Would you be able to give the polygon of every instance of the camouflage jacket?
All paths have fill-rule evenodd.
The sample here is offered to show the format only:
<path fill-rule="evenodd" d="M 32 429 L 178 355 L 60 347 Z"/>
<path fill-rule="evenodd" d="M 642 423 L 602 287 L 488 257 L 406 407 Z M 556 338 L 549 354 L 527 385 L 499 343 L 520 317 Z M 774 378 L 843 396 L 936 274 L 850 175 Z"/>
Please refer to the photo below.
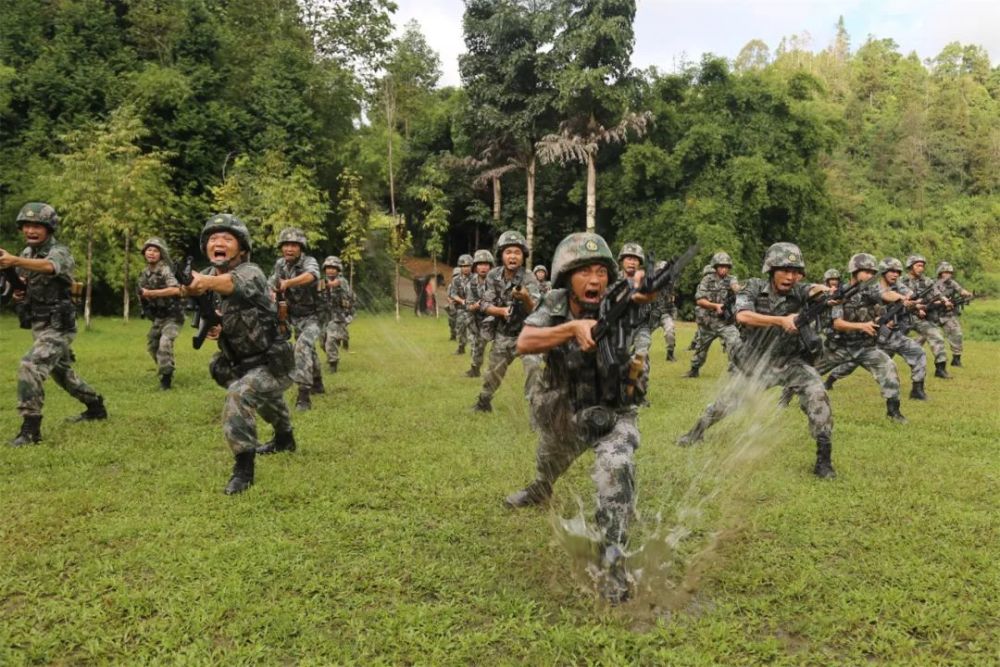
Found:
<path fill-rule="evenodd" d="M 696 302 L 700 299 L 706 299 L 714 303 L 724 304 L 732 291 L 732 287 L 736 282 L 736 277 L 731 275 L 721 278 L 714 272 L 703 277 L 696 290 L 695 297 Z M 695 309 L 696 320 L 700 325 L 715 319 L 721 319 L 724 315 L 697 305 Z"/>
<path fill-rule="evenodd" d="M 316 282 L 305 285 L 289 288 L 284 295 L 288 304 L 289 314 L 293 317 L 303 317 L 317 314 L 319 306 L 319 297 Z M 280 280 L 286 280 L 295 278 L 305 273 L 312 274 L 317 282 L 320 278 L 320 269 L 318 263 L 314 258 L 303 253 L 295 263 L 290 265 L 281 257 L 277 260 L 268 282 L 272 289 L 277 290 Z"/>
<path fill-rule="evenodd" d="M 833 329 L 833 320 L 840 319 L 854 323 L 871 322 L 877 319 L 884 311 L 881 288 L 876 282 L 863 288 L 844 303 L 833 306 L 830 310 L 830 323 L 828 331 L 828 339 L 835 345 L 855 347 L 875 346 L 876 338 L 861 332 L 841 332 Z"/>
<path fill-rule="evenodd" d="M 546 295 L 552 290 L 552 286 L 551 281 L 547 280 L 543 281 L 538 281 L 540 294 L 542 298 Z"/>
<path fill-rule="evenodd" d="M 658 291 L 656 298 L 651 305 L 650 320 L 651 329 L 660 326 L 660 321 L 664 315 L 669 314 L 673 317 L 677 317 L 676 297 L 674 289 Z"/>
<path fill-rule="evenodd" d="M 463 304 L 458 304 L 452 301 L 453 298 L 460 298 L 467 302 L 467 288 L 473 277 L 472 275 L 466 276 L 459 274 L 450 283 L 448 290 L 449 303 L 452 304 L 457 311 L 465 311 L 467 307 Z"/>
<path fill-rule="evenodd" d="M 268 283 L 262 270 L 255 264 L 245 261 L 230 271 L 235 289 L 231 295 L 221 297 L 222 328 L 218 346 L 232 363 L 241 363 L 253 358 L 264 356 L 279 339 L 277 311 L 269 296 Z M 217 273 L 213 267 L 209 273 Z"/>
<path fill-rule="evenodd" d="M 25 301 L 17 308 L 22 328 L 30 328 L 31 323 L 46 322 L 52 327 L 61 331 L 75 331 L 75 307 L 72 301 L 73 274 L 75 263 L 68 247 L 57 242 L 51 235 L 43 244 L 36 248 L 27 247 L 21 252 L 20 257 L 32 259 L 48 259 L 53 265 L 55 273 L 49 274 L 17 268 L 18 274 L 27 287 Z"/>
<path fill-rule="evenodd" d="M 788 363 L 791 359 L 801 358 L 804 351 L 799 336 L 785 333 L 780 327 L 774 326 L 761 327 L 740 326 L 741 345 L 736 358 L 743 369 L 752 369 L 758 361 L 767 358 L 769 363 L 780 366 Z M 773 290 L 769 279 L 750 278 L 736 295 L 735 312 L 749 311 L 765 315 L 783 316 L 799 312 L 806 303 L 813 284 L 795 284 L 786 296 L 779 294 Z"/>
<path fill-rule="evenodd" d="M 318 290 L 320 298 L 320 311 L 322 319 L 326 322 L 348 323 L 353 320 L 355 309 L 355 297 L 347 279 L 342 276 L 338 276 L 339 285 L 335 287 L 330 286 L 326 278 L 322 279 L 319 284 Z"/>
<path fill-rule="evenodd" d="M 474 302 L 481 303 L 486 289 L 486 281 L 480 281 L 478 275 L 474 274 L 469 277 L 469 280 L 465 286 L 466 291 L 464 297 L 467 304 Z M 473 314 L 481 319 L 487 316 L 481 308 Z"/>
<path fill-rule="evenodd" d="M 512 295 L 514 287 L 519 285 L 527 291 L 536 306 L 540 301 L 541 297 L 537 280 L 532 273 L 520 267 L 510 281 L 504 277 L 504 266 L 494 267 L 487 275 L 486 284 L 480 307 L 484 308 L 489 305 L 504 308 L 512 306 L 515 302 Z M 528 314 L 518 303 L 513 316 L 509 318 L 497 318 L 497 333 L 511 337 L 516 337 L 519 333 Z"/>
<path fill-rule="evenodd" d="M 953 302 L 960 299 L 963 291 L 966 291 L 953 277 L 946 280 L 939 279 L 934 283 L 937 290 L 944 297 Z M 935 309 L 937 317 L 942 320 L 957 316 L 961 314 L 962 306 L 956 306 L 953 310 L 941 309 Z"/>
<path fill-rule="evenodd" d="M 158 290 L 178 286 L 179 284 L 168 263 L 162 260 L 152 265 L 148 265 L 138 276 L 138 289 Z M 182 301 L 181 297 L 158 297 L 160 298 L 143 299 L 143 312 L 153 318 L 174 317 L 180 316 L 183 312 Z"/>

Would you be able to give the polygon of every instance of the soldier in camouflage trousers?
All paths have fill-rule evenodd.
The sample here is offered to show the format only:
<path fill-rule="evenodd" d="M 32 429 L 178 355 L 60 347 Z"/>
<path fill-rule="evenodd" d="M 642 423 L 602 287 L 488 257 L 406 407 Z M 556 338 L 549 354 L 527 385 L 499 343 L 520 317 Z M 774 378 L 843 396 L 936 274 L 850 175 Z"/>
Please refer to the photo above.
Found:
<path fill-rule="evenodd" d="M 881 336 L 876 341 L 878 348 L 884 352 L 891 358 L 893 354 L 899 354 L 910 367 L 912 387 L 909 397 L 915 400 L 928 400 L 924 387 L 927 363 L 926 355 L 920 345 L 905 335 L 912 325 L 914 316 L 910 311 L 917 308 L 916 302 L 908 302 L 907 308 L 890 323 L 893 332 L 883 340 Z M 902 264 L 898 259 L 890 257 L 882 260 L 879 264 L 879 290 L 883 293 L 889 291 L 899 293 L 910 301 L 915 295 L 907 288 L 897 283 L 903 269 Z M 855 370 L 860 364 L 854 360 L 834 368 L 827 377 L 826 385 L 829 390 L 835 381 L 847 376 Z"/>
<path fill-rule="evenodd" d="M 320 343 L 326 351 L 330 372 L 337 372 L 340 356 L 338 347 L 348 348 L 349 336 L 348 326 L 355 316 L 355 296 L 348 281 L 343 275 L 343 264 L 338 256 L 330 256 L 324 259 L 323 268 L 324 278 L 320 285 L 321 307 L 321 316 L 323 327 Z"/>
<path fill-rule="evenodd" d="M 458 265 L 455 270 L 459 273 L 454 275 L 448 289 L 448 299 L 455 312 L 455 332 L 458 345 L 455 355 L 465 355 L 467 343 L 472 348 L 470 326 L 471 315 L 466 306 L 466 295 L 468 284 L 471 278 L 473 259 L 471 255 L 463 254 L 458 258 Z"/>
<path fill-rule="evenodd" d="M 170 390 L 175 367 L 174 342 L 184 321 L 184 314 L 180 294 L 179 283 L 175 277 L 166 245 L 162 239 L 154 237 L 145 242 L 141 251 L 148 264 L 138 278 L 138 289 L 143 316 L 151 320 L 152 324 L 147 336 L 147 351 L 157 364 L 161 390 Z"/>
<path fill-rule="evenodd" d="M 819 373 L 824 374 L 843 364 L 856 364 L 868 370 L 880 385 L 882 396 L 886 399 L 887 416 L 894 421 L 901 423 L 907 422 L 900 410 L 900 386 L 898 372 L 895 365 L 886 353 L 876 347 L 876 339 L 879 328 L 876 321 L 882 312 L 882 304 L 906 299 L 902 294 L 892 291 L 882 291 L 877 284 L 868 284 L 843 303 L 833 306 L 830 312 L 830 321 L 824 353 L 816 365 Z M 867 253 L 859 253 L 852 256 L 849 262 L 850 284 L 867 283 L 876 275 L 877 265 L 874 256 Z M 827 380 L 826 389 L 832 388 L 832 382 Z"/>
<path fill-rule="evenodd" d="M 249 261 L 252 245 L 248 229 L 238 218 L 229 214 L 218 214 L 207 220 L 201 234 L 201 247 L 213 265 L 206 273 L 192 272 L 192 282 L 181 292 L 195 296 L 211 291 L 219 296 L 222 323 L 209 332 L 209 337 L 218 340 L 219 350 L 211 360 L 210 371 L 214 380 L 227 391 L 222 418 L 224 436 L 235 458 L 234 470 L 224 491 L 228 495 L 244 492 L 254 481 L 255 455 L 296 450 L 289 411 L 283 394 L 292 384 L 290 373 L 296 368 L 292 344 L 280 334 L 275 306 L 270 297 L 268 282 L 260 268 Z M 263 446 L 258 442 L 255 412 L 274 427 L 274 439 Z"/>
<path fill-rule="evenodd" d="M 495 319 L 495 331 L 488 370 L 484 377 L 483 386 L 473 410 L 480 412 L 492 412 L 491 399 L 501 384 L 509 365 L 517 355 L 517 339 L 525 320 L 540 300 L 539 288 L 534 276 L 525 269 L 523 262 L 528 253 L 526 242 L 521 234 L 515 231 L 507 231 L 500 236 L 496 245 L 501 264 L 487 274 L 485 291 L 480 304 L 481 311 Z M 525 374 L 525 395 L 528 399 L 537 385 L 541 362 L 537 355 L 521 356 Z"/>
<path fill-rule="evenodd" d="M 296 368 L 291 377 L 298 386 L 296 409 L 304 411 L 311 409 L 310 393 L 324 393 L 322 377 L 316 346 L 321 331 L 319 319 L 319 295 L 316 284 L 320 278 L 319 265 L 313 257 L 305 254 L 308 250 L 308 243 L 304 233 L 296 228 L 287 228 L 279 234 L 278 244 L 282 257 L 277 260 L 268 282 L 279 302 L 282 296 L 287 303 L 289 327 L 296 337 L 295 350 Z"/>
<path fill-rule="evenodd" d="M 936 285 L 938 291 L 950 306 L 942 304 L 939 308 L 935 309 L 938 321 L 951 349 L 952 355 L 951 365 L 955 367 L 962 367 L 961 358 L 963 350 L 963 335 L 959 319 L 962 308 L 961 304 L 972 297 L 972 293 L 961 286 L 954 278 L 954 268 L 950 263 L 942 261 L 938 266 L 936 271 L 938 278 Z"/>
<path fill-rule="evenodd" d="M 666 351 L 666 361 L 675 362 L 676 331 L 675 322 L 677 315 L 676 297 L 673 288 L 659 292 L 652 306 L 649 323 L 650 332 L 659 327 L 663 328 Z M 656 272 L 662 270 L 666 265 L 666 261 L 659 261 L 655 267 Z"/>
<path fill-rule="evenodd" d="M 831 479 L 836 476 L 832 463 L 832 412 L 829 399 L 821 378 L 808 359 L 794 322 L 796 315 L 812 296 L 827 290 L 825 286 L 802 284 L 806 264 L 799 249 L 794 243 L 774 243 L 766 253 L 762 272 L 769 275 L 767 279 L 750 279 L 737 295 L 735 304 L 736 320 L 741 328 L 741 341 L 735 360 L 736 369 L 726 387 L 707 408 L 693 428 L 677 440 L 680 446 L 689 446 L 702 440 L 707 429 L 738 408 L 753 388 L 755 393 L 774 386 L 786 387 L 799 396 L 800 407 L 808 418 L 810 431 L 817 444 L 817 455 L 813 473 L 820 478 Z"/>
<path fill-rule="evenodd" d="M 51 375 L 58 385 L 87 407 L 74 421 L 84 421 L 106 419 L 107 413 L 101 396 L 74 372 L 71 365 L 75 360 L 71 345 L 76 335 L 75 308 L 72 299 L 74 261 L 68 248 L 58 242 L 54 236 L 59 220 L 54 208 L 45 203 L 31 202 L 22 207 L 17 217 L 17 224 L 28 245 L 18 257 L 0 249 L 0 270 L 14 269 L 25 289 L 14 292 L 21 327 L 31 329 L 34 342 L 31 348 L 22 358 L 17 377 L 18 411 L 22 418 L 22 427 L 10 444 L 16 447 L 38 443 L 42 440 L 40 429 L 44 399 L 44 381 Z"/>
<path fill-rule="evenodd" d="M 932 316 L 926 316 L 916 319 L 912 330 L 917 333 L 915 337 L 917 343 L 922 346 L 925 341 L 929 344 L 935 361 L 935 377 L 943 379 L 951 379 L 946 367 L 947 361 L 944 337 L 936 319 Z M 930 278 L 925 276 L 926 260 L 922 255 L 912 255 L 907 258 L 906 267 L 909 273 L 900 279 L 900 284 L 916 294 L 923 294 L 936 283 Z M 925 301 L 930 303 L 943 302 L 944 296 L 934 288 Z"/>
<path fill-rule="evenodd" d="M 617 272 L 616 262 L 604 239 L 588 232 L 569 235 L 557 247 L 553 261 L 553 289 L 526 322 L 516 344 L 521 355 L 544 354 L 545 368 L 538 391 L 532 397 L 532 411 L 539 437 L 536 458 L 536 478 L 530 485 L 504 499 L 508 507 L 519 508 L 548 502 L 555 482 L 581 454 L 591 449 L 595 455 L 593 475 L 597 493 L 596 525 L 600 535 L 598 584 L 601 595 L 612 604 L 623 602 L 631 596 L 632 580 L 624 561 L 630 523 L 635 513 L 635 450 L 640 446 L 636 400 L 627 398 L 620 389 L 601 382 L 595 343 L 591 335 L 601 300 Z M 618 361 L 626 365 L 630 358 Z"/>
<path fill-rule="evenodd" d="M 724 349 L 728 355 L 731 369 L 736 348 L 739 344 L 739 333 L 733 322 L 727 320 L 725 313 L 726 302 L 739 288 L 736 277 L 728 274 L 732 268 L 732 260 L 726 252 L 717 252 L 710 263 L 713 273 L 703 277 L 695 293 L 697 332 L 698 343 L 693 356 L 691 368 L 685 377 L 694 378 L 699 376 L 701 368 L 705 363 L 710 346 L 716 338 L 722 338 Z"/>
<path fill-rule="evenodd" d="M 537 281 L 538 281 L 540 294 L 542 298 L 553 288 L 550 280 L 548 280 L 548 269 L 543 265 L 536 265 L 532 271 Z"/>
<path fill-rule="evenodd" d="M 467 311 L 469 315 L 469 337 L 471 344 L 471 368 L 464 374 L 468 377 L 479 377 L 486 346 L 493 339 L 494 327 L 494 318 L 488 318 L 482 307 L 482 301 L 486 291 L 487 277 L 489 271 L 493 268 L 494 260 L 492 253 L 487 250 L 481 249 L 476 251 L 473 257 L 473 273 L 466 284 L 465 302 Z"/>

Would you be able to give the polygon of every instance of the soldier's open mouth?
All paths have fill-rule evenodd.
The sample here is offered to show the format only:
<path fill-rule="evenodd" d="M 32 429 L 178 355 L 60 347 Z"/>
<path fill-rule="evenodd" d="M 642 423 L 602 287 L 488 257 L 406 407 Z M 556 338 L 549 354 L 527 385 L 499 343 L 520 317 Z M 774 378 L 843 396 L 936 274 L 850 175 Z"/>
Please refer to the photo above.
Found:
<path fill-rule="evenodd" d="M 217 250 L 213 252 L 213 259 L 226 259 L 226 251 L 224 250 Z"/>
<path fill-rule="evenodd" d="M 593 290 L 585 290 L 584 295 L 585 300 L 590 301 L 598 301 L 600 297 L 600 291 L 595 289 Z"/>

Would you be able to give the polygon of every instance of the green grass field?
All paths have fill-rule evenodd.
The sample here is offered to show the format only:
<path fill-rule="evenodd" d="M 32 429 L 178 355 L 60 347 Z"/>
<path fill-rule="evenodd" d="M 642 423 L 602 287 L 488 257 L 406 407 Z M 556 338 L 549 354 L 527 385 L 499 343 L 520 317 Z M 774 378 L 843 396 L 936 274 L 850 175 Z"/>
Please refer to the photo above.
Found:
<path fill-rule="evenodd" d="M 681 380 L 690 356 L 665 364 L 662 338 L 656 334 L 650 407 L 641 413 L 642 446 L 637 455 L 639 491 L 633 566 L 643 571 L 640 595 L 632 603 L 609 609 L 590 590 L 569 525 L 590 519 L 594 506 L 588 454 L 558 483 L 553 510 L 505 511 L 500 500 L 532 477 L 534 448 L 516 364 L 498 395 L 492 416 L 470 413 L 480 382 L 460 376 L 469 362 L 453 355 L 444 320 L 363 316 L 352 325 L 352 347 L 311 412 L 294 414 L 298 453 L 258 459 L 256 487 L 236 498 L 221 494 L 232 463 L 218 424 L 223 395 L 207 375 L 208 352 L 191 351 L 187 327 L 180 342 L 176 390 L 161 394 L 144 348 L 145 322 L 101 319 L 75 343 L 79 373 L 107 396 L 108 422 L 72 425 L 62 421 L 82 408 L 49 381 L 41 446 L 0 451 L 0 664 L 584 664 L 757 665 L 905 664 L 996 665 L 1000 660 L 1000 429 L 996 393 L 1000 343 L 970 342 L 954 381 L 928 380 L 929 403 L 902 402 L 909 425 L 891 424 L 871 376 L 858 372 L 834 388 L 834 459 L 840 479 L 824 484 L 810 474 L 814 450 L 801 412 L 775 410 L 776 389 L 756 399 L 752 409 L 713 430 L 703 445 L 687 450 L 674 445 L 717 388 L 723 365 L 718 347 L 698 380 Z M 15 371 L 30 338 L 8 317 L 0 320 L 0 433 L 5 441 L 16 433 Z M 691 338 L 691 325 L 681 325 L 681 350 Z"/>

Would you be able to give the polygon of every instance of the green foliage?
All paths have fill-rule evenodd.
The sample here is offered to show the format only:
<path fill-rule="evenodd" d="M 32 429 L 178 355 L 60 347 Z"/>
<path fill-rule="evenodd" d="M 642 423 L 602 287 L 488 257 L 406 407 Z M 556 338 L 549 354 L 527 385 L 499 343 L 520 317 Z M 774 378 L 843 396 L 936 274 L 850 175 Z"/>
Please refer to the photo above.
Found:
<path fill-rule="evenodd" d="M 338 211 L 341 222 L 340 230 L 343 240 L 340 252 L 341 259 L 349 263 L 353 272 L 353 265 L 362 259 L 362 254 L 367 244 L 369 231 L 369 208 L 361 193 L 361 180 L 359 175 L 351 169 L 345 169 L 339 178 L 340 186 L 338 194 Z"/>

